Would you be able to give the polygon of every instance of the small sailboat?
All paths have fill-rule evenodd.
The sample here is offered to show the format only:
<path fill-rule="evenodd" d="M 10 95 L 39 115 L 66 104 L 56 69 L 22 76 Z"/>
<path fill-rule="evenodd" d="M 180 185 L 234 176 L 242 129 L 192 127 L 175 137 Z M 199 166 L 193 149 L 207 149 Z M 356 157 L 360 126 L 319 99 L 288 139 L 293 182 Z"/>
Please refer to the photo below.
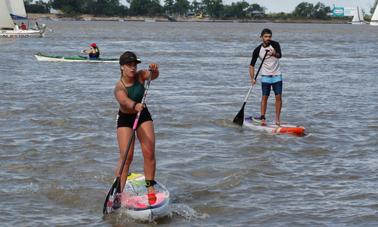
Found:
<path fill-rule="evenodd" d="M 27 19 L 26 11 L 23 0 L 0 0 L 0 37 L 42 37 L 45 31 L 46 27 L 45 25 L 40 26 L 36 23 L 37 28 L 31 29 L 21 29 L 14 23 L 12 19 Z"/>
<path fill-rule="evenodd" d="M 363 18 L 363 15 L 360 9 L 359 8 L 358 6 L 355 11 L 355 13 L 351 22 L 351 24 L 366 24 L 366 23 Z"/>
<path fill-rule="evenodd" d="M 378 5 L 377 5 L 374 12 L 372 17 L 371 20 L 370 25 L 377 26 L 378 26 Z"/>

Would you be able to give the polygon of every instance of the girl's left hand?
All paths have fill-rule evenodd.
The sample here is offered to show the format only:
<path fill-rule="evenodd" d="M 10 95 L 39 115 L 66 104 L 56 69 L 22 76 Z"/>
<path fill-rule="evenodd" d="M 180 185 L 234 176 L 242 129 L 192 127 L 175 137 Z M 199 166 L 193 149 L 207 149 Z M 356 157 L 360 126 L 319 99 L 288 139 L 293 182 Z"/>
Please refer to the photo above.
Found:
<path fill-rule="evenodd" d="M 137 103 L 134 108 L 135 111 L 140 112 L 144 109 L 145 105 L 144 107 L 144 104 L 140 103 Z"/>

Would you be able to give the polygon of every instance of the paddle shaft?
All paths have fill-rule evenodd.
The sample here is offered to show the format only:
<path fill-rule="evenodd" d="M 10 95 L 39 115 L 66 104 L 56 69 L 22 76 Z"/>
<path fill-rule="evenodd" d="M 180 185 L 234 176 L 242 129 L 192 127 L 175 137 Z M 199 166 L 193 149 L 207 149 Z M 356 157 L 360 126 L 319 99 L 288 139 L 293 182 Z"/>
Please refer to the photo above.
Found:
<path fill-rule="evenodd" d="M 132 135 L 128 143 L 127 148 L 125 152 L 125 155 L 122 162 L 121 167 L 119 171 L 119 177 L 121 177 L 125 164 L 127 159 L 128 153 L 132 143 L 135 138 L 135 132 L 137 128 L 138 123 L 141 113 L 141 111 L 140 110 L 137 114 L 136 118 L 135 118 L 132 130 Z M 152 73 L 150 69 L 150 72 L 147 83 L 141 103 L 143 106 L 145 103 L 146 99 L 148 90 L 150 85 Z M 128 174 L 127 172 L 126 174 Z"/>
<path fill-rule="evenodd" d="M 268 52 L 270 51 L 268 50 L 266 50 L 266 53 L 265 53 L 261 63 L 259 67 L 257 72 L 254 77 L 254 80 L 256 80 L 260 71 L 265 60 Z M 253 87 L 253 83 L 250 87 L 248 92 L 246 96 L 245 95 L 244 103 L 244 105 L 247 101 L 249 97 Z"/>
<path fill-rule="evenodd" d="M 120 185 L 121 183 L 121 178 L 122 174 L 127 158 L 131 145 L 135 138 L 135 131 L 136 131 L 140 115 L 141 115 L 141 111 L 140 110 L 137 114 L 136 118 L 135 118 L 132 130 L 132 135 L 128 143 L 127 148 L 125 152 L 125 155 L 121 164 L 118 176 L 116 177 L 106 197 L 104 204 L 103 210 L 103 214 L 107 214 L 111 212 L 112 210 L 117 208 L 113 208 L 113 202 L 114 200 L 113 195 L 114 197 L 116 193 L 121 193 Z M 150 84 L 152 75 L 152 71 L 150 69 L 150 72 L 147 83 L 141 103 L 142 104 L 144 105 L 146 100 L 147 93 L 149 89 Z M 109 206 L 109 202 L 111 202 L 110 204 Z M 128 174 L 127 172 L 126 175 Z"/>

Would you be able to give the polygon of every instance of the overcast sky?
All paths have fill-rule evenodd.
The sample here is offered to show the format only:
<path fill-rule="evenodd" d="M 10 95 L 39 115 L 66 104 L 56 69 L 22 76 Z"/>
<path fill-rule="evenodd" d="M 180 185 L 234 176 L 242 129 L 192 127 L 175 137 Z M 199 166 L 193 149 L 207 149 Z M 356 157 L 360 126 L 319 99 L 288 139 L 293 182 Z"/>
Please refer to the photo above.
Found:
<path fill-rule="evenodd" d="M 333 3 L 337 6 L 351 7 L 355 7 L 358 6 L 363 9 L 368 13 L 370 12 L 370 9 L 374 3 L 375 0 L 251 0 L 247 0 L 247 2 L 252 3 L 256 3 L 267 8 L 267 12 L 292 12 L 299 3 L 306 1 L 304 2 L 309 2 L 315 4 L 320 1 L 321 2 L 330 7 L 333 8 Z M 229 3 L 234 1 L 228 0 L 222 0 L 226 3 Z"/>
<path fill-rule="evenodd" d="M 319 1 L 332 8 L 334 3 L 336 6 L 353 7 L 358 6 L 366 11 L 365 12 L 370 14 L 370 9 L 374 3 L 375 0 L 244 0 L 250 3 L 256 3 L 267 8 L 267 12 L 292 12 L 299 3 L 304 2 L 309 2 L 315 4 Z M 223 4 L 229 4 L 233 2 L 240 1 L 242 0 L 223 0 Z M 164 0 L 160 0 L 161 4 L 164 5 Z M 126 3 L 126 0 L 121 0 L 121 2 Z M 190 2 L 193 0 L 189 0 Z"/>

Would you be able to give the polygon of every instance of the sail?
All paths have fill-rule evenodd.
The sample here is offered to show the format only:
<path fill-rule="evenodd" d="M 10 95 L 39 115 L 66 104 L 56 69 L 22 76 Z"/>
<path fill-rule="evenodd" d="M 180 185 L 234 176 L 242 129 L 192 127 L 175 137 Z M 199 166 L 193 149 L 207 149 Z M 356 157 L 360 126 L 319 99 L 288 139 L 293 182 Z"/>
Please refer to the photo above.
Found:
<path fill-rule="evenodd" d="M 12 29 L 14 28 L 14 24 L 9 13 L 8 6 L 7 8 L 6 0 L 0 0 L 0 29 Z"/>
<path fill-rule="evenodd" d="M 352 21 L 352 25 L 353 23 L 360 24 L 364 23 L 363 14 L 359 8 L 358 6 L 354 12 L 354 15 Z"/>
<path fill-rule="evenodd" d="M 359 8 L 360 7 L 357 7 L 357 11 L 358 19 L 361 23 L 362 22 L 364 21 L 363 17 L 363 13 L 362 12 Z"/>
<path fill-rule="evenodd" d="M 378 5 L 377 5 L 374 12 L 372 17 L 371 20 L 370 24 L 373 25 L 378 26 Z"/>
<path fill-rule="evenodd" d="M 356 7 L 356 9 L 354 11 L 353 20 L 352 18 L 351 24 L 366 24 L 366 21 L 364 19 L 364 15 L 362 10 L 358 7 Z"/>
<path fill-rule="evenodd" d="M 354 22 L 360 22 L 359 14 L 358 9 L 354 11 L 354 15 L 352 20 L 352 24 Z"/>
<path fill-rule="evenodd" d="M 27 16 L 26 13 L 24 2 L 23 0 L 6 0 L 8 7 L 8 8 L 13 19 L 26 19 Z"/>

